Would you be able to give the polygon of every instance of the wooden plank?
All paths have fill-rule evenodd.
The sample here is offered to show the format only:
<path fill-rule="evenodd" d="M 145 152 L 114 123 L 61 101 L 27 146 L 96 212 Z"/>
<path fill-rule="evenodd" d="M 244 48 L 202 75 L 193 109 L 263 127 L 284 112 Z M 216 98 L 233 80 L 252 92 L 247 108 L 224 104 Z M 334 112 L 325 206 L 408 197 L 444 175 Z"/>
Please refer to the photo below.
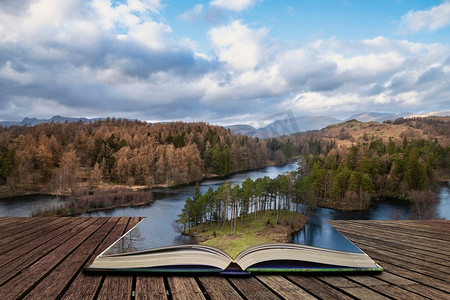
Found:
<path fill-rule="evenodd" d="M 250 299 L 257 299 L 261 300 L 266 299 L 279 299 L 279 297 L 267 288 L 260 282 L 254 277 L 237 278 L 233 278 L 233 277 L 228 279 L 235 287 L 245 298 Z"/>
<path fill-rule="evenodd" d="M 409 244 L 410 247 L 415 247 L 444 255 L 448 255 L 448 248 L 450 247 L 450 243 L 441 240 L 433 239 L 422 237 L 416 237 L 412 234 L 404 234 L 397 232 L 394 233 L 373 228 L 373 226 L 367 225 L 362 228 L 361 225 L 355 225 L 350 223 L 346 223 L 345 227 L 339 226 L 336 227 L 339 231 L 345 234 L 348 233 L 352 234 L 363 235 L 367 238 L 373 238 L 381 240 L 379 241 L 387 240 L 395 242 L 400 242 Z"/>
<path fill-rule="evenodd" d="M 348 235 L 356 235 L 359 241 L 360 238 L 368 240 L 369 239 L 374 242 L 378 242 L 382 243 L 387 242 L 393 243 L 397 245 L 396 248 L 411 249 L 420 249 L 429 252 L 429 254 L 440 258 L 445 259 L 447 256 L 446 246 L 442 244 L 442 241 L 438 241 L 436 240 L 432 242 L 424 240 L 414 237 L 414 239 L 411 237 L 415 236 L 413 235 L 406 237 L 397 236 L 395 233 L 383 232 L 373 232 L 370 227 L 365 227 L 363 231 L 361 228 L 354 228 L 349 226 L 345 228 L 338 228 L 338 230 L 346 236 L 351 237 Z"/>
<path fill-rule="evenodd" d="M 374 276 L 379 279 L 389 283 L 389 284 L 401 286 L 416 284 L 416 282 L 410 280 L 391 273 L 385 270 L 379 274 L 375 275 Z"/>
<path fill-rule="evenodd" d="M 133 291 L 132 292 L 132 287 L 133 277 L 129 275 L 111 276 L 107 275 L 104 280 L 100 292 L 99 297 L 101 296 L 102 299 L 108 299 L 109 287 L 112 286 L 118 286 L 114 292 L 120 295 L 132 295 Z M 133 223 L 129 218 L 121 218 L 117 224 L 125 225 L 125 232 L 131 229 L 137 222 L 138 218 L 133 219 Z"/>
<path fill-rule="evenodd" d="M 167 278 L 169 285 L 169 293 L 173 300 L 201 299 L 205 299 L 202 291 L 196 281 L 194 277 L 174 276 L 168 276 Z"/>
<path fill-rule="evenodd" d="M 360 284 L 370 288 L 378 293 L 383 294 L 389 297 L 392 297 L 396 299 L 409 299 L 413 300 L 415 299 L 419 300 L 423 298 L 416 294 L 397 286 L 391 285 L 384 281 L 378 279 L 374 277 L 370 276 L 356 275 L 358 276 L 347 276 L 352 280 Z"/>
<path fill-rule="evenodd" d="M 344 291 L 358 299 L 378 300 L 380 300 L 391 299 L 389 298 L 384 296 L 374 291 L 364 287 L 359 287 L 355 288 L 343 288 L 343 292 Z"/>
<path fill-rule="evenodd" d="M 138 300 L 149 300 L 154 299 L 156 300 L 161 299 L 159 300 L 167 299 L 167 291 L 164 284 L 164 278 L 161 276 L 137 276 L 136 280 L 136 284 L 135 299 Z"/>
<path fill-rule="evenodd" d="M 308 277 L 300 275 L 290 275 L 286 277 L 295 283 L 300 286 L 308 292 L 318 298 L 325 299 L 352 299 L 341 291 L 341 289 L 336 287 L 335 288 L 313 277 Z"/>
<path fill-rule="evenodd" d="M 27 249 L 23 247 L 15 251 L 9 252 L 1 257 L 8 263 L 2 267 L 2 272 L 0 272 L 0 285 L 3 285 L 7 281 L 14 277 L 23 270 L 46 255 L 51 251 L 65 242 L 76 234 L 95 221 L 83 218 L 78 218 L 72 223 L 62 227 L 55 232 L 64 232 L 63 234 L 57 235 L 52 239 L 47 239 L 45 238 L 41 241 L 39 239 L 33 240 L 37 242 L 44 242 L 42 244 L 34 248 L 30 251 L 26 253 Z M 73 226 L 69 228 L 65 226 Z"/>
<path fill-rule="evenodd" d="M 387 286 L 390 285 L 386 282 L 378 279 L 372 276 L 362 275 L 350 275 L 352 276 L 347 276 L 347 278 L 367 287 L 380 286 Z"/>
<path fill-rule="evenodd" d="M 424 286 L 428 286 L 436 288 L 441 290 L 447 293 L 450 293 L 450 285 L 446 282 L 442 280 L 430 277 L 423 274 L 412 271 L 410 269 L 393 265 L 387 262 L 382 262 L 383 266 L 387 270 L 382 273 L 391 272 L 396 275 L 407 279 Z"/>
<path fill-rule="evenodd" d="M 49 299 L 58 295 L 62 294 L 62 292 L 84 265 L 92 253 L 114 226 L 117 222 L 117 219 L 109 219 L 96 231 L 87 239 L 73 252 L 38 284 L 33 289 L 24 299 L 32 299 L 38 297 L 46 298 Z"/>
<path fill-rule="evenodd" d="M 415 229 L 406 229 L 401 226 L 386 226 L 373 222 L 372 222 L 364 226 L 365 229 L 370 230 L 371 234 L 376 235 L 383 235 L 388 234 L 387 238 L 388 237 L 406 241 L 413 245 L 423 245 L 425 241 L 427 245 L 428 244 L 436 244 L 444 246 L 450 246 L 450 241 L 447 234 L 440 234 L 444 229 L 435 228 L 435 232 L 428 232 L 418 231 Z M 360 228 L 362 223 L 354 222 L 346 223 L 344 228 Z M 450 225 L 449 221 L 447 226 Z M 414 239 L 411 238 L 413 235 Z"/>
<path fill-rule="evenodd" d="M 46 277 L 49 272 L 54 268 L 64 259 L 81 243 L 100 227 L 106 220 L 97 217 L 95 222 L 87 227 L 79 233 L 75 235 L 65 243 L 59 246 L 28 268 L 26 272 L 23 272 L 13 278 L 4 285 L 0 287 L 0 295 L 2 295 L 3 299 L 14 299 L 20 297 L 22 297 L 31 290 L 33 286 L 37 284 L 41 280 Z"/>
<path fill-rule="evenodd" d="M 0 232 L 1 232 L 5 229 L 10 228 L 11 225 L 17 224 L 17 219 L 20 217 L 0 217 Z M 30 221 L 30 218 L 20 218 L 24 220 L 24 224 L 25 223 L 28 221 Z"/>
<path fill-rule="evenodd" d="M 59 226 L 54 228 L 54 230 L 43 234 L 40 232 L 37 234 L 35 234 L 36 238 L 32 239 L 31 241 L 16 248 L 3 254 L 0 255 L 0 268 L 6 264 L 11 263 L 15 259 L 21 258 L 26 254 L 32 251 L 36 248 L 41 246 L 50 240 L 57 238 L 61 234 L 67 231 L 86 220 L 87 219 L 81 218 L 74 218 L 66 223 L 58 223 Z"/>
<path fill-rule="evenodd" d="M 384 240 L 375 240 L 357 235 L 351 233 L 345 232 L 346 237 L 352 239 L 356 239 L 360 245 L 365 245 L 376 248 L 382 250 L 391 251 L 398 254 L 411 256 L 427 261 L 440 264 L 444 266 L 448 266 L 450 264 L 449 257 L 444 255 L 431 252 L 428 250 L 423 250 L 419 248 L 415 247 L 408 246 L 407 244 L 396 242 L 391 242 Z"/>
<path fill-rule="evenodd" d="M 335 276 L 332 275 L 328 276 L 321 276 L 317 277 L 318 279 L 327 283 L 332 286 L 339 288 L 347 288 L 360 287 L 360 285 L 342 276 Z"/>
<path fill-rule="evenodd" d="M 49 219 L 45 220 L 44 218 L 12 218 L 18 220 L 8 226 L 0 230 L 0 236 L 2 237 L 6 237 L 16 233 L 21 232 L 28 229 L 34 225 L 32 224 L 38 225 L 36 224 L 41 224 L 45 222 L 49 222 L 51 220 Z"/>
<path fill-rule="evenodd" d="M 401 249 L 397 249 L 394 245 L 390 246 L 392 247 L 384 246 L 384 240 L 371 241 L 370 236 L 364 238 L 359 235 L 352 234 L 347 231 L 343 231 L 348 238 L 352 240 L 358 240 L 356 243 L 365 249 L 369 249 L 377 252 L 381 254 L 387 255 L 394 258 L 407 261 L 423 267 L 429 268 L 431 267 L 442 272 L 450 274 L 449 270 L 450 271 L 448 263 L 448 255 L 441 260 L 435 261 L 437 260 L 431 257 L 423 254 L 416 253 L 414 247 L 404 247 Z M 433 246 L 437 246 L 436 244 Z"/>
<path fill-rule="evenodd" d="M 119 275 L 115 276 L 107 275 L 104 280 L 100 290 L 99 298 L 104 299 L 108 299 L 111 285 L 112 286 L 118 286 L 113 291 L 117 295 L 123 297 L 129 297 L 126 295 L 132 295 L 133 291 L 132 292 L 133 277 L 125 275 Z M 130 223 L 130 218 L 120 218 L 118 224 L 125 227 L 124 233 L 133 227 Z M 116 295 L 111 296 L 116 298 Z"/>
<path fill-rule="evenodd" d="M 401 266 L 412 271 L 424 274 L 428 276 L 440 279 L 445 281 L 449 279 L 447 272 L 442 273 L 439 269 L 442 268 L 437 268 L 431 263 L 428 265 L 421 262 L 420 261 L 402 257 L 397 255 L 390 254 L 389 252 L 383 251 L 378 251 L 373 248 L 365 247 L 364 250 L 368 255 L 377 261 L 382 265 L 381 261 L 388 262 L 395 265 Z"/>
<path fill-rule="evenodd" d="M 15 249 L 20 245 L 25 243 L 29 241 L 34 237 L 38 237 L 43 234 L 45 234 L 52 231 L 56 228 L 60 226 L 65 223 L 70 222 L 70 218 L 62 218 L 60 219 L 55 219 L 48 222 L 43 222 L 19 233 L 13 234 L 0 240 L 0 253 L 4 253 L 8 250 L 4 248 Z M 34 234 L 38 232 L 40 234 Z"/>
<path fill-rule="evenodd" d="M 100 292 L 97 299 L 114 300 L 131 299 L 132 295 L 132 277 L 130 276 L 113 275 L 109 275 L 105 278 L 110 278 L 110 280 L 106 280 L 103 284 Z"/>
<path fill-rule="evenodd" d="M 426 222 L 419 223 L 409 220 L 407 221 L 400 222 L 378 221 L 370 222 L 370 226 L 384 231 L 393 232 L 393 231 L 408 234 L 413 234 L 417 237 L 421 237 L 421 236 L 434 239 L 448 241 L 448 237 L 447 233 L 450 233 L 450 222 L 429 222 L 428 225 L 433 225 L 428 227 Z M 353 220 L 349 223 L 354 224 L 365 224 L 366 221 Z"/>
<path fill-rule="evenodd" d="M 231 285 L 226 278 L 217 276 L 200 276 L 198 279 L 203 287 L 205 291 L 208 298 L 215 300 L 241 299 L 243 298 L 239 294 Z"/>
<path fill-rule="evenodd" d="M 424 297 L 399 287 L 390 285 L 391 286 L 375 286 L 374 288 L 376 291 L 394 299 L 415 300 L 422 300 L 425 298 Z"/>
<path fill-rule="evenodd" d="M 450 294 L 436 289 L 431 287 L 420 285 L 422 284 L 416 284 L 414 285 L 409 285 L 404 287 L 405 289 L 416 293 L 422 296 L 423 297 L 427 297 L 433 299 L 450 299 Z"/>
<path fill-rule="evenodd" d="M 84 272 L 80 272 L 75 279 L 67 291 L 62 298 L 65 299 L 93 299 L 100 288 L 100 284 L 104 278 L 104 276 L 92 274 L 85 274 Z M 91 264 L 97 255 L 98 255 L 125 233 L 127 222 L 117 222 L 113 229 L 89 259 L 87 263 L 83 266 L 86 267 Z"/>
<path fill-rule="evenodd" d="M 274 292 L 278 295 L 283 299 L 318 299 L 313 296 L 300 287 L 294 284 L 290 281 L 283 277 L 278 275 L 261 275 L 256 278 L 261 281 L 266 285 Z"/>
<path fill-rule="evenodd" d="M 56 218 L 41 218 L 37 221 L 21 218 L 6 218 L 0 220 L 9 238 L 11 235 L 7 228 L 18 228 L 21 221 L 28 225 L 27 229 L 17 236 L 26 237 L 28 232 L 32 238 L 14 251 L 10 251 L 0 256 L 0 266 L 3 258 L 12 260 L 3 265 L 0 280 L 4 273 L 11 273 L 15 264 L 20 269 L 0 284 L 0 293 L 2 299 L 29 298 L 57 298 L 61 296 L 66 299 L 93 299 L 97 296 L 101 299 L 187 299 L 242 299 L 240 298 L 259 299 L 314 297 L 325 299 L 381 299 L 390 298 L 411 300 L 424 298 L 439 299 L 450 299 L 449 270 L 446 266 L 448 256 L 447 241 L 443 232 L 434 235 L 437 227 L 447 226 L 448 222 L 429 222 L 415 221 L 410 223 L 405 221 L 398 223 L 400 238 L 395 239 L 397 222 L 393 221 L 375 221 L 355 221 L 344 229 L 352 241 L 382 265 L 386 271 L 376 275 L 317 276 L 311 277 L 296 275 L 281 276 L 277 275 L 261 275 L 244 278 L 229 278 L 210 276 L 202 276 L 198 278 L 183 276 L 171 276 L 167 278 L 168 286 L 165 286 L 164 278 L 160 276 L 136 276 L 134 282 L 133 276 L 127 275 L 90 276 L 81 271 L 97 254 L 112 243 L 127 229 L 132 227 L 140 218 L 122 218 L 121 226 L 107 222 L 102 218 L 86 219 L 77 224 L 72 217 L 69 222 L 54 223 L 54 229 L 46 231 L 33 230 L 31 224 L 49 229 L 53 226 L 44 227 L 45 222 L 53 222 Z M 406 246 L 413 237 L 416 244 L 411 243 L 411 247 Z M 4 236 L 0 235 L 0 239 L 9 240 Z M 69 229 L 69 224 L 78 225 Z M 406 233 L 413 233 L 419 231 L 416 236 Z M 133 281 L 137 288 L 133 291 Z M 443 258 L 444 248 L 447 256 Z"/>
<path fill-rule="evenodd" d="M 5 234 L 0 234 L 1 237 L 0 242 L 1 243 L 6 240 L 9 241 L 28 235 L 38 230 L 41 230 L 53 224 L 56 224 L 63 221 L 69 222 L 71 218 L 65 217 L 59 218 L 53 218 L 49 219 L 37 218 L 32 222 L 26 222 L 22 226 L 18 226 L 16 230 L 11 230 L 11 228 L 7 229 L 8 232 Z M 17 221 L 13 223 L 13 224 L 17 224 Z M 15 218 L 11 218 L 14 220 Z"/>

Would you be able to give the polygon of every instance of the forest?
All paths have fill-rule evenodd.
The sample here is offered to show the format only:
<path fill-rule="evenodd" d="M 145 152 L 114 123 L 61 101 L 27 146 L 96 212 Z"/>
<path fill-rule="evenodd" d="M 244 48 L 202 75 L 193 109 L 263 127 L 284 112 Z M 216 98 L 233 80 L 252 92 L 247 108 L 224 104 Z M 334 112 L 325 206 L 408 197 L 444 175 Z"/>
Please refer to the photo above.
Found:
<path fill-rule="evenodd" d="M 450 117 L 430 117 L 421 118 L 399 119 L 382 123 L 370 122 L 361 122 L 353 120 L 330 126 L 319 131 L 306 133 L 290 138 L 299 152 L 305 155 L 298 173 L 297 186 L 303 201 L 322 206 L 343 209 L 366 209 L 374 198 L 389 197 L 411 200 L 416 211 L 424 211 L 437 200 L 435 193 L 439 181 L 450 181 Z M 425 213 L 418 213 L 419 217 Z"/>
<path fill-rule="evenodd" d="M 176 122 L 164 124 L 148 124 L 144 122 L 109 118 L 104 121 L 99 121 L 88 123 L 58 123 L 40 124 L 32 127 L 24 126 L 0 127 L 0 196 L 4 197 L 29 193 L 40 192 L 69 195 L 77 188 L 92 188 L 104 185 L 118 185 L 151 187 L 160 186 L 173 186 L 195 182 L 210 176 L 222 176 L 235 172 L 264 167 L 270 164 L 282 164 L 292 159 L 294 153 L 286 150 L 283 143 L 272 146 L 268 142 L 255 138 L 233 134 L 225 128 L 200 122 L 190 123 Z"/>
<path fill-rule="evenodd" d="M 436 189 L 437 180 L 448 180 L 450 165 L 450 147 L 442 147 L 437 140 L 429 141 L 422 139 L 407 140 L 405 136 L 401 144 L 396 144 L 390 139 L 386 143 L 380 139 L 347 147 L 335 148 L 324 154 L 305 156 L 299 169 L 296 183 L 297 193 L 303 201 L 316 205 L 341 209 L 365 209 L 369 207 L 372 199 L 380 197 L 389 197 L 413 200 L 417 200 L 426 191 Z"/>
<path fill-rule="evenodd" d="M 254 189 L 257 193 L 237 203 L 230 202 L 234 210 L 221 210 L 209 216 L 209 220 L 223 221 L 237 215 L 236 208 L 245 215 L 250 210 L 266 209 L 282 193 L 280 203 L 318 205 L 343 209 L 366 209 L 375 197 L 394 197 L 406 199 L 415 199 L 419 211 L 432 197 L 426 194 L 438 180 L 448 181 L 450 172 L 450 117 L 430 117 L 432 118 L 400 119 L 385 123 L 349 121 L 327 127 L 319 131 L 312 131 L 266 140 L 233 134 L 225 128 L 200 122 L 191 123 L 177 122 L 162 124 L 148 124 L 144 122 L 109 118 L 105 120 L 88 123 L 56 123 L 42 124 L 31 127 L 0 127 L 0 197 L 40 192 L 77 197 L 79 201 L 65 211 L 78 211 L 77 205 L 83 202 L 76 195 L 102 194 L 102 190 L 119 187 L 137 188 L 149 188 L 157 186 L 173 186 L 196 182 L 206 177 L 223 176 L 233 173 L 291 161 L 296 157 L 304 157 L 297 173 L 290 175 L 283 187 L 274 188 L 272 181 L 270 193 L 258 183 Z M 206 215 L 189 214 L 186 223 L 192 225 Z M 98 203 L 89 202 L 95 209 L 104 204 Z M 265 196 L 258 194 L 262 188 Z M 221 216 L 226 212 L 234 215 Z M 134 204 L 143 202 L 137 199 Z"/>
<path fill-rule="evenodd" d="M 258 178 L 254 181 L 248 177 L 241 185 L 232 185 L 227 181 L 215 191 L 211 187 L 206 193 L 201 194 L 197 185 L 193 198 L 187 198 L 182 213 L 179 217 L 178 223 L 183 225 L 183 231 L 189 230 L 193 227 L 207 223 L 217 225 L 217 230 L 224 230 L 228 220 L 232 220 L 229 224 L 231 233 L 236 234 L 238 227 L 242 228 L 246 225 L 245 221 L 251 212 L 254 221 L 266 211 L 271 210 L 276 211 L 273 223 L 276 226 L 281 215 L 281 211 L 299 211 L 299 203 L 294 195 L 294 181 L 293 174 L 289 173 L 280 175 L 273 179 L 266 176 L 262 178 Z"/>
<path fill-rule="evenodd" d="M 325 154 L 305 155 L 299 164 L 297 171 L 280 175 L 272 180 L 268 177 L 259 178 L 254 181 L 248 178 L 240 185 L 231 186 L 228 181 L 215 191 L 211 188 L 202 195 L 197 187 L 192 198 L 186 199 L 185 205 L 177 223 L 182 224 L 184 233 L 193 228 L 206 224 L 218 231 L 224 231 L 226 226 L 230 226 L 229 231 L 233 236 L 244 227 L 250 213 L 255 220 L 270 210 L 276 212 L 270 221 L 276 226 L 283 212 L 295 211 L 301 213 L 306 213 L 307 208 L 318 206 L 347 210 L 361 210 L 369 208 L 372 199 L 386 197 L 399 198 L 411 201 L 413 214 L 412 218 L 433 218 L 426 206 L 434 204 L 435 196 L 430 190 L 434 188 L 437 180 L 435 171 L 450 170 L 450 147 L 442 147 L 435 141 L 428 141 L 421 139 L 408 141 L 405 137 L 401 145 L 396 145 L 391 139 L 385 144 L 381 139 L 367 143 L 354 145 L 348 148 L 333 148 Z"/>
<path fill-rule="evenodd" d="M 434 218 L 431 208 L 437 200 L 436 193 L 438 181 L 450 181 L 450 118 L 426 118 L 424 119 L 400 119 L 383 124 L 377 123 L 364 123 L 353 120 L 319 130 L 266 141 L 271 150 L 282 149 L 284 154 L 303 154 L 297 171 L 282 175 L 274 179 L 260 178 L 255 181 L 248 179 L 240 186 L 231 187 L 227 182 L 216 191 L 210 190 L 203 195 L 196 193 L 192 198 L 188 198 L 179 220 L 185 230 L 203 224 L 229 224 L 232 233 L 244 222 L 251 211 L 257 219 L 258 213 L 270 209 L 276 209 L 275 224 L 281 210 L 295 210 L 318 206 L 347 210 L 363 210 L 369 208 L 373 199 L 392 197 L 411 201 L 412 214 L 410 218 Z"/>

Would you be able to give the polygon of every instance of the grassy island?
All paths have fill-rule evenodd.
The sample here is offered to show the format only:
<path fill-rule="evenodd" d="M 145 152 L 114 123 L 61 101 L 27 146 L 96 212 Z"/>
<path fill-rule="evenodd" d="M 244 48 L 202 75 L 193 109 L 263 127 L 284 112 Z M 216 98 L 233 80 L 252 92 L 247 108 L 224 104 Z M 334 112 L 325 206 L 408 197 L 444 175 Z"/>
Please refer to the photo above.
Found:
<path fill-rule="evenodd" d="M 239 253 L 247 248 L 257 245 L 266 243 L 289 242 L 292 240 L 292 234 L 302 229 L 307 220 L 307 216 L 296 212 L 283 210 L 278 218 L 278 222 L 276 222 L 276 210 L 268 210 L 259 214 L 256 219 L 253 213 L 250 214 L 243 219 L 243 224 L 238 226 L 236 232 L 231 232 L 231 223 L 233 220 L 227 221 L 223 227 L 223 223 L 207 223 L 193 227 L 183 233 L 190 235 L 196 239 L 199 244 L 215 247 L 224 251 L 232 257 L 236 257 Z"/>
<path fill-rule="evenodd" d="M 225 251 L 233 257 L 244 249 L 258 244 L 280 242 L 290 242 L 292 233 L 302 229 L 307 219 L 302 212 L 303 207 L 294 194 L 293 173 L 279 174 L 276 178 L 265 177 L 254 180 L 247 178 L 242 184 L 233 186 L 227 181 L 215 191 L 211 187 L 202 195 L 198 186 L 195 190 L 193 197 L 187 198 L 183 209 L 177 221 L 183 233 L 195 237 L 199 243 L 215 247 Z"/>

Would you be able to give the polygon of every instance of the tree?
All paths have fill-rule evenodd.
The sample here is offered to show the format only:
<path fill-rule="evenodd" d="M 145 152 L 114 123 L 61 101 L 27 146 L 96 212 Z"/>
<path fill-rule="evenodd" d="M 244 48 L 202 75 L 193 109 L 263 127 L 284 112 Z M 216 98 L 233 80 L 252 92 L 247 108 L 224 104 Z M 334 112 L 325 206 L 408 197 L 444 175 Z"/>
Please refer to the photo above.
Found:
<path fill-rule="evenodd" d="M 409 193 L 409 198 L 411 202 L 411 212 L 410 217 L 422 220 L 425 219 L 435 219 L 438 217 L 436 212 L 435 207 L 438 202 L 438 198 L 437 198 L 436 194 L 430 191 L 420 191 L 414 190 Z"/>
<path fill-rule="evenodd" d="M 89 183 L 91 188 L 98 185 L 98 184 L 102 182 L 103 178 L 103 175 L 98 162 L 96 162 L 92 171 L 90 174 Z"/>
<path fill-rule="evenodd" d="M 35 158 L 34 168 L 39 170 L 41 175 L 41 182 L 48 182 L 51 177 L 53 168 L 54 168 L 53 162 L 53 158 L 52 154 L 48 148 L 44 145 L 39 145 Z"/>
<path fill-rule="evenodd" d="M 77 176 L 76 175 L 79 165 L 79 161 L 76 155 L 75 150 L 70 150 L 63 153 L 62 157 L 60 161 L 60 166 L 55 175 L 54 176 L 54 181 L 57 188 L 59 194 L 63 195 L 67 189 L 72 190 L 75 185 Z"/>
<path fill-rule="evenodd" d="M 15 150 L 5 150 L 1 152 L 0 153 L 0 184 L 5 184 L 8 177 L 12 172 L 14 169 L 14 159 L 16 154 Z"/>

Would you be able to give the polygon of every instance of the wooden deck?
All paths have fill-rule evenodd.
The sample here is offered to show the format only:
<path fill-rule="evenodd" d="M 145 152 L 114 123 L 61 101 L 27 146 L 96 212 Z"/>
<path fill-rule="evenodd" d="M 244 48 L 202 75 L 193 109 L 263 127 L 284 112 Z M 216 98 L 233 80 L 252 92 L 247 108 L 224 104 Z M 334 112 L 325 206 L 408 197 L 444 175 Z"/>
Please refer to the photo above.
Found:
<path fill-rule="evenodd" d="M 386 269 L 378 275 L 316 276 L 286 275 L 263 275 L 235 278 L 215 276 L 123 276 L 117 275 L 99 276 L 86 275 L 82 270 L 99 253 L 140 220 L 138 218 L 75 218 L 0 218 L 0 299 L 193 299 L 304 299 L 450 299 L 450 221 L 332 221 L 334 226 Z"/>

